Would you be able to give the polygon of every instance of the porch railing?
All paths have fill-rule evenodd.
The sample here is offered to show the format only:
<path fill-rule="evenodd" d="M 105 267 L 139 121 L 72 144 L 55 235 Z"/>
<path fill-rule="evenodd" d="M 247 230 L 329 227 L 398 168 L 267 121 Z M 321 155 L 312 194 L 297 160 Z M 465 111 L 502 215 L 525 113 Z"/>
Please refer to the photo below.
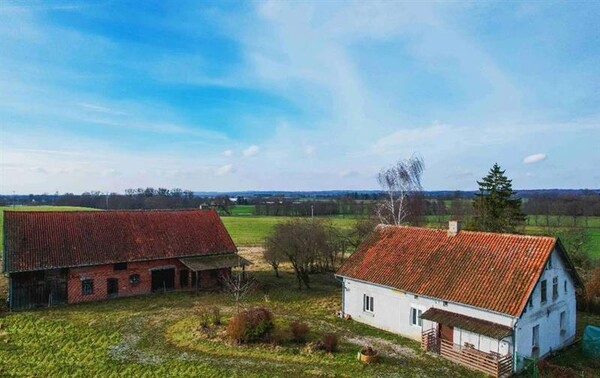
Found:
<path fill-rule="evenodd" d="M 509 377 L 512 373 L 512 356 L 508 355 L 502 356 L 495 353 L 489 353 L 483 352 L 472 347 L 464 347 L 445 340 L 440 339 L 437 335 L 436 330 L 423 331 L 422 338 L 422 346 L 425 350 L 439 354 L 444 357 L 472 369 L 478 370 L 494 377 Z"/>

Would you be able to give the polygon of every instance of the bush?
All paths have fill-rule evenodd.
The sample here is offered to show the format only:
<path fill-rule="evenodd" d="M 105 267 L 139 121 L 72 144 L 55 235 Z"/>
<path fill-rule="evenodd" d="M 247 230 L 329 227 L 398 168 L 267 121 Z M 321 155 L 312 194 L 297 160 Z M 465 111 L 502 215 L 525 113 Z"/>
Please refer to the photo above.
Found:
<path fill-rule="evenodd" d="M 274 328 L 273 317 L 270 311 L 264 308 L 256 308 L 244 311 L 235 316 L 229 323 L 227 329 L 228 336 L 234 341 L 238 343 L 245 343 L 263 340 L 267 339 Z"/>
<path fill-rule="evenodd" d="M 212 324 L 216 326 L 218 326 L 222 324 L 222 321 L 220 309 L 219 307 L 213 307 L 211 313 L 212 311 Z"/>
<path fill-rule="evenodd" d="M 332 333 L 328 333 L 323 336 L 322 341 L 324 350 L 330 353 L 334 353 L 337 349 L 338 343 L 338 338 L 336 334 Z"/>
<path fill-rule="evenodd" d="M 209 327 L 210 319 L 210 314 L 209 310 L 205 308 L 202 308 L 197 311 L 200 321 L 199 328 L 201 329 L 205 329 Z"/>
<path fill-rule="evenodd" d="M 306 323 L 298 321 L 294 322 L 290 324 L 290 329 L 292 336 L 293 340 L 296 342 L 305 342 L 306 338 L 307 335 L 309 331 L 309 327 Z"/>

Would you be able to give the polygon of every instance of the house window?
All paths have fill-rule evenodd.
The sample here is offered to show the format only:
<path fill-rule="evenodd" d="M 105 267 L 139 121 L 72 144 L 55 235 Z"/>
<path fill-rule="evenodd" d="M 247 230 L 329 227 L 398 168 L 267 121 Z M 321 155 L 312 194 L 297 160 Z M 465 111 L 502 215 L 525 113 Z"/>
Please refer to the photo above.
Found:
<path fill-rule="evenodd" d="M 524 307 L 523 313 L 526 313 L 529 308 L 530 310 L 533 306 L 533 302 L 531 297 L 530 297 L 527 302 L 525 308 Z"/>
<path fill-rule="evenodd" d="M 421 317 L 422 313 L 422 310 L 417 308 L 411 307 L 411 312 L 410 321 L 411 325 L 416 326 L 422 326 L 422 321 Z"/>
<path fill-rule="evenodd" d="M 541 303 L 544 304 L 547 300 L 547 282 L 548 281 L 544 280 L 542 281 L 541 282 Z"/>
<path fill-rule="evenodd" d="M 82 285 L 82 295 L 92 295 L 94 291 L 93 279 L 85 279 L 81 281 Z"/>
<path fill-rule="evenodd" d="M 189 283 L 189 272 L 187 269 L 183 269 L 181 270 L 180 271 L 180 287 L 187 287 Z"/>
<path fill-rule="evenodd" d="M 114 271 L 119 271 L 128 269 L 127 268 L 127 264 L 126 262 L 122 262 L 120 263 L 115 263 L 113 266 Z"/>
<path fill-rule="evenodd" d="M 566 332 L 566 312 L 564 311 L 563 310 L 560 314 L 560 330 L 561 334 L 565 332 Z"/>
<path fill-rule="evenodd" d="M 363 310 L 369 312 L 374 312 L 374 298 L 365 294 L 363 296 Z"/>
<path fill-rule="evenodd" d="M 554 277 L 553 280 L 552 294 L 553 300 L 554 302 L 557 298 L 558 299 L 559 294 L 558 287 L 558 277 Z"/>
<path fill-rule="evenodd" d="M 552 256 L 550 256 L 547 263 L 546 268 L 546 270 L 552 269 Z"/>
<path fill-rule="evenodd" d="M 566 295 L 567 291 L 567 280 L 565 280 L 564 283 L 564 292 Z"/>
<path fill-rule="evenodd" d="M 443 301 L 443 306 L 446 307 L 448 306 L 448 302 L 447 301 Z"/>

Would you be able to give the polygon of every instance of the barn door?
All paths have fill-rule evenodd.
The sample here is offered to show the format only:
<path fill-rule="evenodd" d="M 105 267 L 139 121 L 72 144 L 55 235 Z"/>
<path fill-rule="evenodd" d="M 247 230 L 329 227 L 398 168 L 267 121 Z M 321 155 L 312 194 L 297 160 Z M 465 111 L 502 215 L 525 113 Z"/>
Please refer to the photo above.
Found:
<path fill-rule="evenodd" d="M 110 297 L 114 297 L 118 296 L 118 279 L 116 278 L 108 278 L 107 281 L 107 295 Z"/>
<path fill-rule="evenodd" d="M 152 270 L 151 285 L 152 292 L 161 291 L 173 290 L 175 286 L 174 284 L 175 276 L 175 268 L 169 268 L 167 269 Z"/>

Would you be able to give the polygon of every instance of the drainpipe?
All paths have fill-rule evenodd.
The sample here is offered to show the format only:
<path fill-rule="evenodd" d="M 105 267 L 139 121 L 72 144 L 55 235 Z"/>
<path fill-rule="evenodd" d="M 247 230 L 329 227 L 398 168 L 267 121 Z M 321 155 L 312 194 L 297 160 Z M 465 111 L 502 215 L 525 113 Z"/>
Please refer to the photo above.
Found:
<path fill-rule="evenodd" d="M 343 277 L 336 277 L 338 276 L 334 277 L 337 279 L 341 279 L 342 287 L 342 300 L 341 313 L 343 319 L 345 316 L 345 293 L 346 289 L 345 286 L 345 281 Z"/>
<path fill-rule="evenodd" d="M 512 344 L 513 342 L 513 373 L 516 373 L 517 369 L 517 336 L 516 338 L 517 332 L 517 326 L 519 321 L 518 317 L 513 327 Z"/>

